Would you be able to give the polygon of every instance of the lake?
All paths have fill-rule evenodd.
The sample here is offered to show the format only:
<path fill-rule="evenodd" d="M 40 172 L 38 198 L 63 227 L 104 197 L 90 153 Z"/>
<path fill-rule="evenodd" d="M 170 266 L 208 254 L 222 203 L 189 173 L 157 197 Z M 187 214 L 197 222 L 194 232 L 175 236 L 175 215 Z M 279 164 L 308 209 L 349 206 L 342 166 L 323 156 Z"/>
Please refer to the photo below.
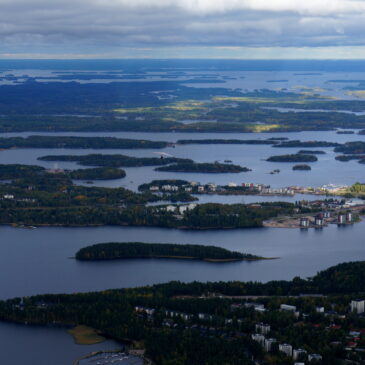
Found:
<path fill-rule="evenodd" d="M 188 282 L 194 280 L 205 281 L 256 280 L 265 282 L 270 280 L 291 279 L 295 276 L 309 277 L 321 270 L 340 262 L 365 259 L 363 240 L 365 233 L 365 221 L 352 226 L 340 227 L 334 225 L 318 230 L 311 229 L 307 231 L 296 229 L 264 228 L 212 231 L 193 231 L 140 227 L 99 227 L 75 228 L 47 227 L 35 229 L 14 228 L 9 226 L 0 226 L 0 265 L 1 269 L 0 284 L 0 299 L 44 293 L 67 293 L 93 291 L 114 288 L 133 287 L 177 280 Z M 157 243 L 184 243 L 214 245 L 237 251 L 250 253 L 268 257 L 280 257 L 280 259 L 250 262 L 216 263 L 162 259 L 113 261 L 103 262 L 79 262 L 72 258 L 79 248 L 95 243 L 108 242 L 127 242 L 134 241 Z"/>
<path fill-rule="evenodd" d="M 122 186 L 134 190 L 141 184 L 148 182 L 154 179 L 163 179 L 176 178 L 205 183 L 213 182 L 220 185 L 225 185 L 232 181 L 236 183 L 249 182 L 267 184 L 273 187 L 279 187 L 296 185 L 303 186 L 321 186 L 327 184 L 350 185 L 357 181 L 363 181 L 365 167 L 356 161 L 342 162 L 335 160 L 336 155 L 331 148 L 311 148 L 326 151 L 325 155 L 318 155 L 318 162 L 311 163 L 312 171 L 292 171 L 293 163 L 277 163 L 265 161 L 271 155 L 292 154 L 303 148 L 275 148 L 270 145 L 179 145 L 174 148 L 170 147 L 161 150 L 176 157 L 189 158 L 199 162 L 209 162 L 231 160 L 235 164 L 252 168 L 250 172 L 222 174 L 187 173 L 160 172 L 153 169 L 156 167 L 137 167 L 125 168 L 127 175 L 124 179 L 93 182 L 95 186 L 118 187 Z M 175 142 L 179 139 L 211 139 L 215 138 L 232 139 L 264 139 L 274 137 L 283 137 L 305 141 L 315 140 L 343 142 L 360 140 L 365 141 L 365 135 L 338 135 L 335 131 L 323 132 L 314 132 L 286 133 L 272 133 L 268 134 L 258 133 L 247 134 L 223 133 L 149 133 L 123 132 L 109 133 L 105 132 L 91 133 L 59 133 L 58 135 L 89 136 L 112 136 L 122 138 L 145 139 Z M 141 157 L 155 157 L 160 150 L 144 149 L 121 150 L 69 149 L 13 149 L 0 152 L 0 163 L 15 163 L 40 165 L 49 168 L 57 167 L 67 169 L 81 168 L 75 162 L 50 162 L 37 160 L 39 156 L 67 154 L 82 155 L 93 153 L 108 154 L 122 154 Z M 27 136 L 35 133 L 8 133 L 0 136 Z M 269 172 L 275 169 L 280 169 L 281 173 L 272 175 Z M 42 135 L 57 135 L 53 133 L 36 133 Z"/>

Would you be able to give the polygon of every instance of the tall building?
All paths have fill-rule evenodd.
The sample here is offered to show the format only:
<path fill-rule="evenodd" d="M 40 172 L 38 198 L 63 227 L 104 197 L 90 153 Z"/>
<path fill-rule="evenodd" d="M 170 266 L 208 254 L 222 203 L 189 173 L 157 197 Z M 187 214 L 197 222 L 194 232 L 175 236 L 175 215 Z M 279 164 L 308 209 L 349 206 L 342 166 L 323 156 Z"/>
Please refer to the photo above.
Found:
<path fill-rule="evenodd" d="M 273 347 L 273 346 L 277 341 L 277 340 L 273 338 L 268 338 L 270 339 L 265 339 L 265 343 L 264 345 L 265 351 L 269 352 L 272 351 Z"/>
<path fill-rule="evenodd" d="M 303 360 L 305 359 L 307 355 L 307 351 L 303 349 L 294 349 L 293 352 L 293 359 L 296 360 Z"/>
<path fill-rule="evenodd" d="M 356 299 L 351 301 L 351 311 L 353 312 L 357 312 L 355 313 L 360 314 L 364 313 L 365 309 L 365 301 L 360 299 Z"/>
<path fill-rule="evenodd" d="M 308 356 L 308 360 L 309 362 L 314 361 L 320 361 L 322 360 L 322 356 L 318 354 L 311 354 L 309 355 Z"/>
<path fill-rule="evenodd" d="M 293 352 L 292 345 L 288 344 L 280 344 L 279 347 L 279 351 L 284 353 L 289 357 L 291 357 Z"/>
<path fill-rule="evenodd" d="M 269 333 L 271 329 L 270 325 L 262 323 L 258 323 L 257 325 L 256 323 L 255 329 L 257 333 L 259 333 L 264 334 L 264 335 Z"/>

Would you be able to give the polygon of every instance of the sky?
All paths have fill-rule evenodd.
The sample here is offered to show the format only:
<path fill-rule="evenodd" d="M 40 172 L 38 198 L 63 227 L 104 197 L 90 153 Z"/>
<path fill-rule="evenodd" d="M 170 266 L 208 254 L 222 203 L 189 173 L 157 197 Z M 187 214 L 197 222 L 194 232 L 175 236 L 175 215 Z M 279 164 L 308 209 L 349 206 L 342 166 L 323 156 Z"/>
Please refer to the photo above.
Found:
<path fill-rule="evenodd" d="M 365 59 L 365 0 L 0 0 L 0 58 L 186 58 L 282 59 Z"/>

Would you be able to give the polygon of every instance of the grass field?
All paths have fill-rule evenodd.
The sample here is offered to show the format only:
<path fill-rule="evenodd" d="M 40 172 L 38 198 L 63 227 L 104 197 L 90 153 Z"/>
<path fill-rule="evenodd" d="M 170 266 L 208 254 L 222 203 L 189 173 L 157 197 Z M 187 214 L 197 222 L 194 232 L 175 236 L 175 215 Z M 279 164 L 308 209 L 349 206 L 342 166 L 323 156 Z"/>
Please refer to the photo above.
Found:
<path fill-rule="evenodd" d="M 100 343 L 105 341 L 105 338 L 99 335 L 96 330 L 93 329 L 93 328 L 82 325 L 78 325 L 72 329 L 67 331 L 70 335 L 72 335 L 76 344 L 85 345 L 90 345 Z"/>

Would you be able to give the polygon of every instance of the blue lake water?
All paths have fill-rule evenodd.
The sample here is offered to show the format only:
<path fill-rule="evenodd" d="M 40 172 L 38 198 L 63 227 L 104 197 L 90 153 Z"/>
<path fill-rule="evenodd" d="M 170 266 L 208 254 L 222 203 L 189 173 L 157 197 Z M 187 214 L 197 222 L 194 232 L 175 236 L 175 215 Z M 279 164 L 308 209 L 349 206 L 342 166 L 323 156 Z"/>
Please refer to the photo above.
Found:
<path fill-rule="evenodd" d="M 111 154 L 122 154 L 141 157 L 156 157 L 156 152 L 163 151 L 177 157 L 190 158 L 198 162 L 209 162 L 231 160 L 235 164 L 248 167 L 253 171 L 234 174 L 213 174 L 158 172 L 152 167 L 125 168 L 127 174 L 126 178 L 117 180 L 95 182 L 96 186 L 116 187 L 121 186 L 134 190 L 141 184 L 156 179 L 180 178 L 190 181 L 197 181 L 203 183 L 213 182 L 223 185 L 233 182 L 237 183 L 250 182 L 268 184 L 274 187 L 279 187 L 296 185 L 303 186 L 320 186 L 327 184 L 350 185 L 357 181 L 363 181 L 365 174 L 365 165 L 358 164 L 357 161 L 341 162 L 335 160 L 336 155 L 331 148 L 314 148 L 327 152 L 323 155 L 318 155 L 318 162 L 311 163 L 312 171 L 292 171 L 293 163 L 275 163 L 265 161 L 269 156 L 296 153 L 300 148 L 275 148 L 270 145 L 178 145 L 174 148 L 170 147 L 159 150 L 151 149 L 113 150 L 75 149 L 16 149 L 0 151 L 0 163 L 16 163 L 41 165 L 47 168 L 52 168 L 56 166 L 67 169 L 73 169 L 81 167 L 73 162 L 50 162 L 37 160 L 38 157 L 46 155 L 68 154 L 83 155 L 92 153 Z M 179 139 L 209 139 L 213 138 L 234 139 L 264 139 L 274 137 L 286 137 L 290 139 L 299 139 L 303 141 L 319 140 L 326 141 L 335 141 L 341 143 L 360 140 L 365 141 L 365 135 L 344 135 L 338 134 L 334 131 L 324 132 L 314 132 L 288 133 L 272 133 L 268 134 L 258 133 L 249 134 L 227 133 L 147 133 L 123 132 L 109 133 L 105 132 L 91 133 L 63 133 L 58 135 L 97 136 L 111 136 L 123 138 L 145 139 L 175 142 Z M 1 136 L 27 136 L 35 133 L 10 133 Z M 281 169 L 281 174 L 270 175 L 270 170 Z M 36 133 L 40 135 L 55 135 L 55 133 Z"/>
<path fill-rule="evenodd" d="M 215 231 L 193 231 L 140 227 L 99 227 L 77 228 L 46 227 L 32 230 L 5 226 L 0 227 L 0 265 L 1 269 L 0 284 L 0 299 L 44 293 L 67 293 L 100 290 L 108 288 L 132 287 L 176 280 L 188 281 L 251 280 L 267 281 L 278 279 L 290 279 L 298 275 L 303 277 L 312 276 L 318 271 L 340 262 L 365 259 L 365 252 L 363 240 L 365 229 L 365 222 L 340 228 L 334 225 L 318 230 L 311 229 L 307 231 L 296 229 L 264 228 Z M 136 241 L 156 243 L 184 243 L 214 245 L 237 251 L 244 252 L 270 257 L 281 257 L 276 260 L 222 264 L 193 261 L 183 261 L 163 259 L 147 260 L 134 259 L 122 261 L 100 262 L 78 262 L 72 258 L 79 248 L 95 243 L 106 242 L 127 242 Z"/>

